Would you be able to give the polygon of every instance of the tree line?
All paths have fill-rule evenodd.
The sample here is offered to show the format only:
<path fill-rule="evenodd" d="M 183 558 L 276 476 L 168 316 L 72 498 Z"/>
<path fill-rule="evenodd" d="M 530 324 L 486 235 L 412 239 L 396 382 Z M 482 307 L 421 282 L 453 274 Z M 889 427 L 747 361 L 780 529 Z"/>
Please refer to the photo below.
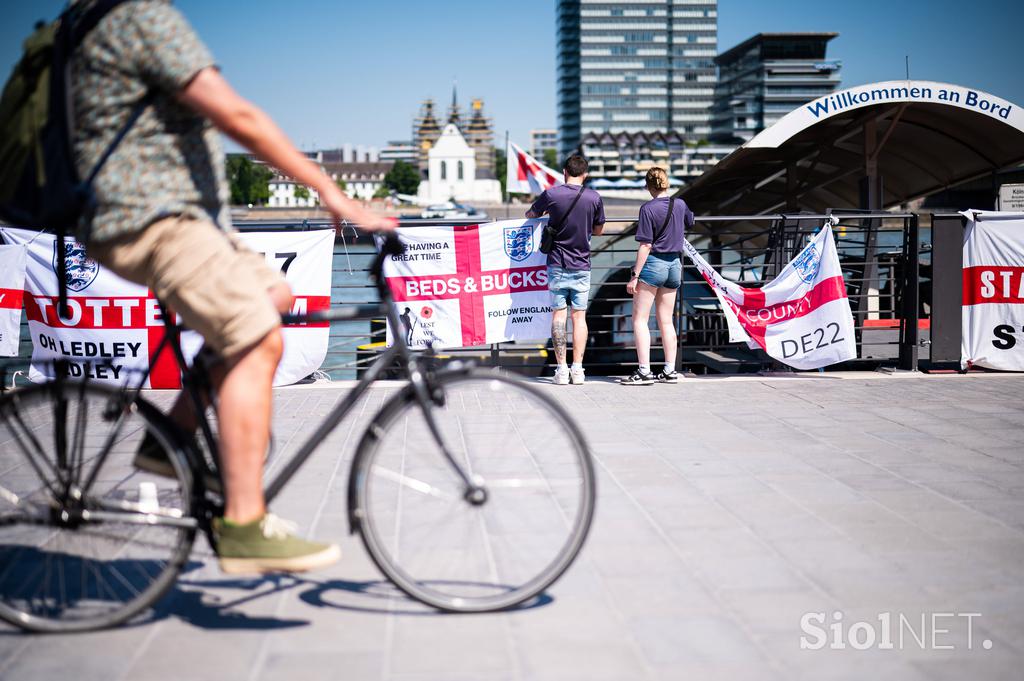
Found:
<path fill-rule="evenodd" d="M 232 155 L 227 158 L 226 173 L 230 188 L 231 205 L 242 205 L 262 206 L 267 204 L 270 198 L 269 186 L 274 177 L 273 171 L 265 165 L 254 162 L 244 155 Z M 399 160 L 395 162 L 383 179 L 383 186 L 375 193 L 374 198 L 386 197 L 392 193 L 411 194 L 417 193 L 420 180 L 418 171 L 413 165 Z M 298 185 L 294 192 L 295 198 L 309 198 L 310 193 L 308 188 Z M 343 191 L 347 188 L 346 181 L 337 178 L 336 183 Z"/>

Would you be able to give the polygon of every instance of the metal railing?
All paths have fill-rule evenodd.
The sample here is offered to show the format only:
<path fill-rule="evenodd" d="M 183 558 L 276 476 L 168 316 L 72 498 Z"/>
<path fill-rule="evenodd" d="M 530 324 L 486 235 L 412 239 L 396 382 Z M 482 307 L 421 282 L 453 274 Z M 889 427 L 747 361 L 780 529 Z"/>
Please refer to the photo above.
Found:
<path fill-rule="evenodd" d="M 858 358 L 837 368 L 872 368 L 887 366 L 909 369 L 917 367 L 918 317 L 927 307 L 919 302 L 921 250 L 917 216 L 909 213 L 881 213 L 837 212 L 836 242 L 856 324 Z M 829 215 L 800 214 L 760 216 L 700 216 L 687 238 L 725 277 L 756 288 L 771 280 L 821 226 Z M 589 339 L 585 365 L 592 374 L 625 374 L 637 364 L 632 326 L 632 299 L 624 292 L 629 270 L 635 261 L 634 219 L 609 219 L 605 235 L 592 238 L 592 299 L 588 315 Z M 725 322 L 716 298 L 690 262 L 686 261 L 674 318 L 678 340 L 677 367 L 701 373 L 784 369 L 761 352 L 728 342 Z M 346 225 L 335 240 L 331 279 L 331 307 L 378 302 L 367 274 L 375 250 L 371 238 Z M 321 369 L 333 378 L 355 378 L 360 368 L 373 360 L 386 338 L 382 320 L 345 322 L 332 324 L 327 357 Z M 525 374 L 540 374 L 554 362 L 548 338 L 520 342 L 451 351 Z M 287 231 L 329 228 L 329 221 L 242 222 L 235 225 L 242 231 Z M 478 220 L 402 220 L 402 227 L 477 224 Z M 651 314 L 653 364 L 661 361 L 660 339 Z M 27 325 L 23 324 L 23 357 L 31 353 Z"/>

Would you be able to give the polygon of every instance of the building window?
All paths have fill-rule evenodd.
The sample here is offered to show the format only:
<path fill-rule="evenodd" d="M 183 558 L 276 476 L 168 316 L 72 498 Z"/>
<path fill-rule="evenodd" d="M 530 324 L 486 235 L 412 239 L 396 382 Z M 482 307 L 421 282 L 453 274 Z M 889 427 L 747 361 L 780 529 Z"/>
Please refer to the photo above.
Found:
<path fill-rule="evenodd" d="M 440 168 L 440 180 L 447 180 L 447 165 L 445 161 L 441 161 Z"/>
<path fill-rule="evenodd" d="M 461 181 L 464 179 L 464 170 L 463 161 L 459 160 L 457 166 L 457 179 Z"/>

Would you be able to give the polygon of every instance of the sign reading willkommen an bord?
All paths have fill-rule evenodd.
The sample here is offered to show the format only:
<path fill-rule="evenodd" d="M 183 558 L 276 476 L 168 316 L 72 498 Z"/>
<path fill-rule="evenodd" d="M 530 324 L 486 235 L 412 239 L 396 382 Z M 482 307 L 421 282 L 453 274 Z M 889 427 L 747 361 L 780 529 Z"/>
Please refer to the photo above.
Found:
<path fill-rule="evenodd" d="M 121 384 L 131 372 L 152 370 L 145 387 L 180 388 L 180 376 L 170 351 L 155 354 L 165 330 L 157 302 L 146 288 L 123 280 L 89 258 L 83 246 L 69 238 L 60 249 L 54 235 L 1 227 L 0 232 L 5 242 L 27 246 L 27 264 L 25 280 L 25 305 L 33 346 L 30 380 L 43 381 L 52 373 L 52 359 L 68 360 L 70 375 Z M 295 295 L 294 312 L 314 311 L 329 308 L 333 229 L 304 232 L 242 233 L 241 239 L 253 250 L 263 253 L 269 265 L 283 271 Z M 274 380 L 275 385 L 287 385 L 306 377 L 320 366 L 326 356 L 329 328 L 324 324 L 284 329 L 285 353 Z M 55 266 L 61 256 L 66 260 L 69 318 L 57 315 L 58 284 Z M 190 359 L 197 352 L 203 340 L 190 331 L 182 336 L 183 348 Z"/>
<path fill-rule="evenodd" d="M 436 347 L 464 347 L 515 340 L 546 339 L 550 333 L 551 314 L 546 271 L 546 255 L 539 252 L 540 230 L 547 219 L 534 220 L 512 220 L 478 225 L 407 228 L 398 229 L 398 233 L 406 248 L 406 253 L 385 259 L 384 273 L 393 295 L 402 327 L 399 331 L 411 347 L 421 348 L 432 342 Z M 388 327 L 386 340 L 390 346 L 396 330 Z"/>
<path fill-rule="evenodd" d="M 967 211 L 963 213 L 967 219 L 962 257 L 963 263 L 961 362 L 963 368 L 974 366 L 1024 372 L 1024 213 L 1006 213 L 983 211 Z"/>

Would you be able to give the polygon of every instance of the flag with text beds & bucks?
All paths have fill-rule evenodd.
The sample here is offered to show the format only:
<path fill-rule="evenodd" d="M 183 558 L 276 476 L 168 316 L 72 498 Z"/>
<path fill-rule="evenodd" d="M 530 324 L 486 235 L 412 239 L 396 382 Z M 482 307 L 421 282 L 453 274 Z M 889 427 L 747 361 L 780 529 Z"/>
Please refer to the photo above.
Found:
<path fill-rule="evenodd" d="M 684 249 L 718 298 L 727 321 L 730 342 L 746 341 L 751 348 L 762 348 L 771 357 L 798 369 L 816 369 L 852 359 L 857 356 L 853 319 L 830 223 L 826 223 L 797 256 L 787 264 L 777 277 L 760 288 L 744 287 L 725 279 L 706 262 L 688 241 L 684 242 Z"/>
<path fill-rule="evenodd" d="M 385 258 L 384 274 L 392 292 L 402 329 L 387 328 L 387 344 L 391 345 L 397 330 L 411 347 L 422 348 L 431 343 L 438 347 L 466 347 L 507 341 L 546 339 L 550 334 L 551 313 L 546 270 L 546 255 L 538 250 L 541 227 L 547 223 L 544 219 L 512 220 L 477 225 L 406 228 L 396 230 L 407 249 L 404 254 Z"/>

